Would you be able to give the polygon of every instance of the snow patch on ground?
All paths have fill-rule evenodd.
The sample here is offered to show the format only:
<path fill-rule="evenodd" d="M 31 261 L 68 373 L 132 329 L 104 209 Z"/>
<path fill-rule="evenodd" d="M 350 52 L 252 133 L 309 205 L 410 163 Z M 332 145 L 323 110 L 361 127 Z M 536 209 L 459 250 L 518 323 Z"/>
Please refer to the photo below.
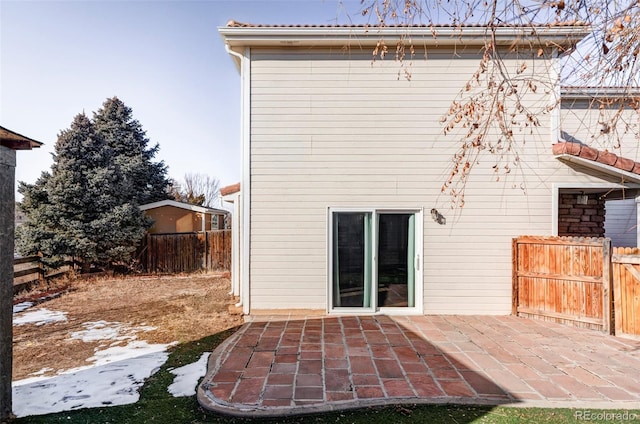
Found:
<path fill-rule="evenodd" d="M 51 368 L 47 367 L 45 367 L 38 371 L 30 374 L 30 375 L 37 376 L 42 376 L 52 371 L 56 371 Z"/>
<path fill-rule="evenodd" d="M 13 382 L 13 412 L 19 417 L 52 413 L 85 408 L 130 404 L 139 401 L 139 391 L 145 380 L 156 372 L 168 359 L 167 348 L 175 344 L 150 344 L 142 340 L 137 340 L 137 333 L 154 330 L 154 327 L 142 326 L 135 327 L 117 322 L 97 321 L 82 323 L 84 329 L 70 334 L 70 338 L 90 342 L 103 341 L 107 342 L 97 347 L 93 356 L 86 360 L 93 364 L 63 371 L 58 370 L 56 376 L 45 376 L 55 370 L 48 368 L 42 369 L 29 378 Z M 204 353 L 198 361 L 171 371 L 176 377 L 167 390 L 175 397 L 195 395 L 197 382 L 205 374 L 209 353 Z M 57 321 L 66 321 L 66 313 L 41 309 L 36 311 L 26 312 L 14 319 L 14 325 L 30 324 L 41 325 Z"/>
<path fill-rule="evenodd" d="M 13 325 L 18 326 L 28 324 L 34 324 L 38 326 L 58 321 L 67 322 L 66 312 L 56 311 L 51 311 L 45 308 L 42 308 L 37 310 L 26 312 L 18 316 L 13 318 Z"/>
<path fill-rule="evenodd" d="M 13 305 L 13 314 L 15 314 L 23 311 L 33 306 L 33 303 L 31 302 L 23 302 Z"/>
<path fill-rule="evenodd" d="M 57 376 L 48 378 L 36 377 L 13 382 L 13 412 L 19 417 L 38 415 L 84 408 L 131 404 L 137 402 L 139 398 L 138 391 L 148 377 L 155 373 L 158 369 L 168 359 L 168 353 L 164 350 L 118 361 L 110 361 L 102 365 L 67 371 Z M 167 345 L 157 345 L 157 350 L 161 346 L 166 349 Z"/>
<path fill-rule="evenodd" d="M 115 362 L 123 361 L 136 358 L 142 356 L 164 352 L 167 348 L 176 343 L 168 344 L 149 344 L 145 341 L 133 341 L 124 346 L 115 346 L 102 350 L 96 351 L 94 356 L 87 359 L 95 363 L 96 366 L 100 366 Z"/>
<path fill-rule="evenodd" d="M 44 374 L 54 370 L 42 369 L 29 378 L 13 382 L 13 412 L 19 417 L 44 414 L 84 408 L 135 403 L 139 398 L 138 391 L 146 379 L 158 370 L 168 357 L 167 348 L 176 343 L 166 344 L 150 344 L 145 341 L 137 340 L 137 333 L 155 329 L 148 326 L 134 327 L 117 322 L 98 321 L 84 323 L 85 330 L 71 333 L 70 338 L 90 342 L 105 340 L 109 345 L 104 344 L 96 348 L 94 355 L 86 360 L 92 364 L 68 370 L 58 371 L 58 375 L 51 377 Z M 21 317 L 25 322 L 35 322 L 44 324 L 53 321 L 43 319 L 52 315 L 50 310 L 40 314 L 26 313 Z M 28 320 L 23 319 L 26 315 L 30 315 Z"/>
<path fill-rule="evenodd" d="M 168 387 L 168 391 L 175 397 L 192 396 L 196 394 L 196 386 L 199 379 L 205 375 L 207 366 L 207 362 L 211 352 L 208 352 L 203 354 L 197 362 L 172 370 L 171 373 L 175 375 L 174 382 Z"/>
<path fill-rule="evenodd" d="M 70 337 L 73 339 L 79 339 L 85 342 L 89 342 L 101 340 L 112 340 L 116 341 L 131 340 L 135 340 L 138 332 L 143 332 L 155 330 L 157 327 L 145 326 L 132 327 L 118 322 L 97 321 L 95 322 L 88 322 L 81 324 L 86 328 L 83 330 L 71 333 Z"/>

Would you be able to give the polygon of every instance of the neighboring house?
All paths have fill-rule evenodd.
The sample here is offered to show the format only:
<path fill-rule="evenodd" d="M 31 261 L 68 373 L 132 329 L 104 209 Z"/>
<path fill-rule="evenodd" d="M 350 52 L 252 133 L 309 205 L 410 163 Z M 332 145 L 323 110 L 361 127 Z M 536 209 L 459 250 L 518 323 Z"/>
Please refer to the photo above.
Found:
<path fill-rule="evenodd" d="M 607 87 L 563 87 L 562 92 L 561 123 L 562 129 L 561 138 L 567 141 L 590 146 L 579 154 L 582 158 L 582 166 L 589 166 L 594 173 L 604 170 L 604 174 L 611 173 L 610 165 L 617 169 L 610 176 L 602 175 L 602 179 L 613 182 L 625 181 L 632 184 L 637 183 L 640 166 L 634 167 L 635 159 L 639 158 L 640 140 L 640 124 L 637 113 L 628 108 L 621 109 L 621 102 L 629 98 L 630 91 Z M 559 221 L 558 235 L 581 235 L 604 236 L 611 238 L 613 246 L 622 247 L 638 247 L 638 205 L 636 201 L 637 192 L 628 184 L 624 187 L 613 188 L 610 184 L 599 181 L 576 185 L 569 182 L 557 185 L 559 193 Z M 572 166 L 581 160 L 564 153 L 558 157 Z M 619 115 L 619 122 L 617 128 L 608 128 L 607 122 L 613 115 Z M 576 205 L 580 195 L 587 205 Z M 636 98 L 640 98 L 640 91 L 636 89 L 631 92 Z M 574 146 L 573 153 L 577 152 L 578 146 Z M 618 145 L 618 137 L 623 141 Z M 559 144 L 555 149 L 562 150 Z"/>
<path fill-rule="evenodd" d="M 144 211 L 145 215 L 153 219 L 154 223 L 148 233 L 177 233 L 206 231 L 218 229 L 224 229 L 224 224 L 228 211 L 220 209 L 198 206 L 171 200 L 165 200 L 142 205 L 139 208 Z"/>
<path fill-rule="evenodd" d="M 568 114 L 565 103 L 540 117 L 540 125 L 519 149 L 520 165 L 498 182 L 490 164 L 494 158 L 484 157 L 466 184 L 466 203 L 463 209 L 449 209 L 450 197 L 440 192 L 461 139 L 454 134 L 444 135 L 440 120 L 478 67 L 485 29 L 439 27 L 389 28 L 302 26 L 256 26 L 232 22 L 219 30 L 240 72 L 242 93 L 242 193 L 239 211 L 241 256 L 240 297 L 245 314 L 303 313 L 308 314 L 380 313 L 395 314 L 510 314 L 512 297 L 512 238 L 522 235 L 558 235 L 561 231 L 584 235 L 604 235 L 599 201 L 636 197 L 640 182 L 640 169 L 635 169 L 638 152 L 623 148 L 619 163 L 603 162 L 613 157 L 603 148 L 573 152 L 582 135 L 584 119 Z M 522 69 L 522 63 L 536 59 L 525 71 L 552 87 L 556 84 L 557 47 L 569 48 L 588 33 L 582 26 L 559 25 L 539 29 L 534 37 L 528 29 L 512 27 L 497 28 L 496 42 L 509 72 Z M 397 77 L 402 66 L 391 59 L 372 61 L 372 51 L 382 38 L 392 49 L 400 37 L 411 37 L 418 59 L 410 63 L 411 81 Z M 555 103 L 561 88 L 527 93 L 524 106 Z M 573 135 L 573 139 L 561 138 L 561 126 Z M 582 203 L 596 208 L 580 213 Z M 517 46 L 518 54 L 507 54 L 508 48 Z"/>
<path fill-rule="evenodd" d="M 15 227 L 17 228 L 18 226 L 23 224 L 26 220 L 26 216 L 20 207 L 19 203 L 17 201 L 15 204 Z"/>

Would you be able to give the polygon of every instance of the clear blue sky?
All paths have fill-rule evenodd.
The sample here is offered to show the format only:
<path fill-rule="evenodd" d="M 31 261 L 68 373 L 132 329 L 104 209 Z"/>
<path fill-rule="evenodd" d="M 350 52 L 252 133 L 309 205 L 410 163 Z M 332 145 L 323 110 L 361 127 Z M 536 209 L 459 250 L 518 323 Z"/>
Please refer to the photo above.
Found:
<path fill-rule="evenodd" d="M 316 23 L 315 24 L 347 23 L 344 5 L 352 12 L 358 10 L 359 0 L 243 1 L 239 0 L 171 1 L 24 1 L 0 0 L 0 125 L 46 144 L 40 149 L 18 153 L 17 180 L 33 183 L 42 171 L 49 170 L 52 163 L 51 153 L 59 131 L 69 127 L 75 115 L 83 111 L 91 116 L 108 97 L 117 96 L 131 108 L 152 142 L 161 144 L 157 158 L 167 163 L 170 177 L 180 179 L 188 172 L 204 173 L 219 178 L 223 186 L 240 181 L 240 78 L 232 61 L 226 52 L 217 28 L 232 19 L 243 22 L 274 24 Z"/>

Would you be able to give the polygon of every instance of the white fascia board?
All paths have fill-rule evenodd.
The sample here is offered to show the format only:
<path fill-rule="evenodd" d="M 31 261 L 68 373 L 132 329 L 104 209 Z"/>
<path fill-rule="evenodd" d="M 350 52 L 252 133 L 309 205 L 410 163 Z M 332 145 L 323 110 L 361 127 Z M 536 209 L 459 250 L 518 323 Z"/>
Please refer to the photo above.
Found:
<path fill-rule="evenodd" d="M 640 96 L 640 87 L 561 87 L 561 97 L 568 99 L 583 99 L 606 98 L 629 97 L 636 97 Z"/>
<path fill-rule="evenodd" d="M 635 183 L 640 184 L 640 175 L 623 170 L 615 167 L 591 160 L 568 154 L 562 154 L 560 155 L 556 155 L 555 158 L 564 161 L 578 164 L 585 167 L 598 171 L 616 178 L 620 178 L 622 182 Z"/>
<path fill-rule="evenodd" d="M 370 46 L 376 45 L 383 37 L 387 44 L 394 44 L 398 41 L 410 39 L 415 45 L 436 46 L 469 45 L 483 45 L 492 31 L 486 27 L 389 27 L 379 28 L 374 26 L 368 27 L 295 27 L 225 26 L 217 29 L 229 47 L 237 51 L 242 47 L 272 46 L 293 47 Z M 565 25 L 546 27 L 501 27 L 495 28 L 496 43 L 500 45 L 514 45 L 514 44 L 564 47 L 571 47 L 591 32 L 590 27 L 582 25 Z"/>

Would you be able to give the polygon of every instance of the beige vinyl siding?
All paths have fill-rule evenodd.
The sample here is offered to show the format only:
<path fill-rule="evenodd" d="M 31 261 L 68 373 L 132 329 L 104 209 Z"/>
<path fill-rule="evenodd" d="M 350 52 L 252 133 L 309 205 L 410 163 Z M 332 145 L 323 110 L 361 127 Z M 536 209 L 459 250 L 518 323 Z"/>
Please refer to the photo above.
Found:
<path fill-rule="evenodd" d="M 372 62 L 370 54 L 317 53 L 309 50 L 251 50 L 251 237 L 250 292 L 252 309 L 327 309 L 327 208 L 363 208 L 424 209 L 424 314 L 509 314 L 511 309 L 511 238 L 523 234 L 551 235 L 552 227 L 552 185 L 556 182 L 591 182 L 599 180 L 577 173 L 552 157 L 551 146 L 551 114 L 540 116 L 541 124 L 519 149 L 523 164 L 498 181 L 491 168 L 495 159 L 484 157 L 468 183 L 465 209 L 451 210 L 449 197 L 440 190 L 449 173 L 452 155 L 458 150 L 455 135 L 444 136 L 440 119 L 478 66 L 479 56 L 463 51 L 454 59 L 451 51 L 439 50 L 429 51 L 428 60 L 415 60 L 411 66 L 412 80 L 397 79 L 401 66 L 392 60 Z M 553 101 L 542 88 L 528 98 L 528 105 L 547 105 Z M 430 208 L 436 208 L 448 219 L 445 226 L 431 220 Z M 545 73 L 546 62 L 527 69 Z M 518 58 L 508 68 L 514 73 L 522 61 Z"/>
<path fill-rule="evenodd" d="M 584 99 L 568 98 L 562 100 L 561 125 L 566 141 L 577 141 L 588 145 L 600 150 L 605 150 L 633 160 L 640 161 L 640 121 L 639 114 L 627 108 L 620 112 L 620 104 L 614 103 L 601 108 L 599 102 Z M 608 122 L 616 113 L 620 113 L 618 125 L 607 133 L 602 131 L 604 122 Z"/>

